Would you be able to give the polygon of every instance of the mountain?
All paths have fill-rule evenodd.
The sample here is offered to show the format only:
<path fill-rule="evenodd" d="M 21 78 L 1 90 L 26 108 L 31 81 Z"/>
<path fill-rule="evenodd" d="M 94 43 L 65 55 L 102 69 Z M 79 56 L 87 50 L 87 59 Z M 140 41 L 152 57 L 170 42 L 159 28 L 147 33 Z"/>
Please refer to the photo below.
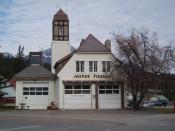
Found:
<path fill-rule="evenodd" d="M 15 57 L 10 53 L 6 52 L 4 52 L 0 54 L 5 57 L 11 58 Z"/>
<path fill-rule="evenodd" d="M 51 48 L 41 51 L 43 52 L 43 62 L 46 63 L 52 64 L 51 63 Z"/>
<path fill-rule="evenodd" d="M 39 51 L 39 52 L 43 52 L 43 62 L 46 63 L 51 64 L 51 48 L 48 49 L 40 51 L 42 50 Z M 5 57 L 13 58 L 14 57 L 11 53 L 5 52 L 0 54 L 3 55 Z M 75 51 L 76 50 L 72 45 L 71 48 L 71 52 Z M 24 57 L 26 58 L 24 59 L 29 59 L 29 55 L 28 55 Z"/>

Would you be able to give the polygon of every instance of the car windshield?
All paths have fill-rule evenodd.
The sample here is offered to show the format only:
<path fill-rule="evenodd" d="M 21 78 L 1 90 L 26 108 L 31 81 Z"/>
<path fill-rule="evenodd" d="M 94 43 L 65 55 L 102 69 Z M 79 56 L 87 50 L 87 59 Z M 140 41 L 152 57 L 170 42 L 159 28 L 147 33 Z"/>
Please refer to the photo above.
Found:
<path fill-rule="evenodd" d="M 157 99 L 162 100 L 168 100 L 165 96 L 161 95 L 157 97 L 159 98 Z"/>

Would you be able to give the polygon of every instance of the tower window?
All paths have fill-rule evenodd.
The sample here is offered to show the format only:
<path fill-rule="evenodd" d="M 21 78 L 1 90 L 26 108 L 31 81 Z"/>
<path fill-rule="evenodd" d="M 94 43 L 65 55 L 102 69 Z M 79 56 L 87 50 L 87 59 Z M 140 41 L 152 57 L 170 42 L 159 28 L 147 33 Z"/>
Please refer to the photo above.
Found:
<path fill-rule="evenodd" d="M 64 31 L 63 26 L 61 26 L 58 28 L 59 34 L 60 35 L 64 35 Z"/>
<path fill-rule="evenodd" d="M 69 35 L 69 31 L 68 26 L 64 26 L 64 35 L 67 36 Z"/>
<path fill-rule="evenodd" d="M 54 35 L 58 35 L 58 26 L 54 26 Z"/>

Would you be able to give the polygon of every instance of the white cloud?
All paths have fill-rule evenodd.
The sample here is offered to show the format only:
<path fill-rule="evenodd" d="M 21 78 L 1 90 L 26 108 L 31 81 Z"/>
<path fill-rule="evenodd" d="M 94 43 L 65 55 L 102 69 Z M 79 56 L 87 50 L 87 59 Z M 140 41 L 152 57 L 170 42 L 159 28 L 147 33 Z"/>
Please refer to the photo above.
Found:
<path fill-rule="evenodd" d="M 175 16 L 174 18 L 175 11 L 174 4 L 175 4 L 174 0 L 161 1 L 159 0 L 141 0 L 143 1 L 137 0 L 90 0 L 62 0 L 61 7 L 68 13 L 70 21 L 70 41 L 73 46 L 78 47 L 81 39 L 86 37 L 90 33 L 94 34 L 99 40 L 103 42 L 106 38 L 111 38 L 111 32 L 118 31 L 124 31 L 128 28 L 133 27 L 138 27 L 145 26 L 151 30 L 158 32 L 160 38 L 162 43 L 167 41 L 171 41 L 175 43 Z M 18 0 L 14 0 L 10 5 L 6 11 L 6 8 L 2 8 L 7 14 L 0 18 L 0 27 L 0 31 L 4 31 L 4 33 L 0 35 L 0 45 L 2 45 L 1 51 L 6 51 L 11 52 L 15 54 L 17 50 L 19 44 L 24 45 L 26 50 L 26 54 L 30 51 L 37 51 L 43 48 L 43 49 L 50 48 L 50 46 L 52 35 L 52 22 L 53 16 L 57 10 L 57 0 L 24 0 L 20 1 Z"/>

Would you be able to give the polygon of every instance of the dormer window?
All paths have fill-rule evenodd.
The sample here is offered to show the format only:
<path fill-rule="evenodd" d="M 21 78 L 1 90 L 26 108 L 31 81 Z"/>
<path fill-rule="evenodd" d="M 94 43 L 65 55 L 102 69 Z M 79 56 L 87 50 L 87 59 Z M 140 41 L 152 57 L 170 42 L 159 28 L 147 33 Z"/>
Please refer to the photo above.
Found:
<path fill-rule="evenodd" d="M 29 58 L 30 60 L 30 64 L 33 65 L 42 65 L 42 52 L 30 52 Z"/>

